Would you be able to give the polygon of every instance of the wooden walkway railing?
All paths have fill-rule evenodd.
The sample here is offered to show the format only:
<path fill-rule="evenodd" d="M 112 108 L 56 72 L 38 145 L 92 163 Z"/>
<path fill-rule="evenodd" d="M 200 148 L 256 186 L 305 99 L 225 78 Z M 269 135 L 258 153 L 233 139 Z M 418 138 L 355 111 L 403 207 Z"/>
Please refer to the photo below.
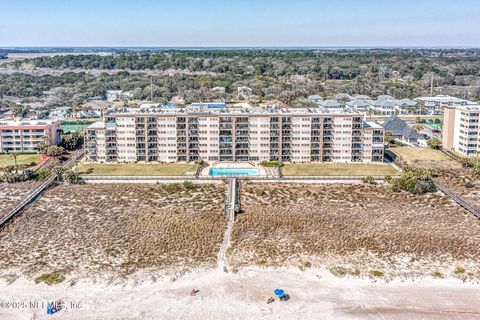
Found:
<path fill-rule="evenodd" d="M 4 216 L 0 220 L 0 228 L 2 227 L 15 216 L 27 205 L 34 201 L 40 194 L 51 186 L 59 176 L 56 174 L 51 174 L 46 180 L 42 182 L 42 184 L 35 189 L 30 192 L 23 198 L 21 202 L 12 209 Z M 83 150 L 76 153 L 75 155 L 62 165 L 62 168 L 67 169 L 71 168 L 75 163 L 79 159 L 83 156 Z"/>
<path fill-rule="evenodd" d="M 227 271 L 228 268 L 226 260 L 226 251 L 229 245 L 230 240 L 230 236 L 232 231 L 236 212 L 239 210 L 237 199 L 238 199 L 238 182 L 236 178 L 233 178 L 228 180 L 227 187 L 227 191 L 229 194 L 227 197 L 229 202 L 227 214 L 227 228 L 225 231 L 222 243 L 220 249 L 218 253 L 218 258 L 217 263 L 219 271 Z"/>
<path fill-rule="evenodd" d="M 435 182 L 435 184 L 438 190 L 439 190 L 449 197 L 462 207 L 474 215 L 478 218 L 480 218 L 480 211 L 475 208 L 458 195 L 449 189 L 445 186 L 437 182 Z"/>

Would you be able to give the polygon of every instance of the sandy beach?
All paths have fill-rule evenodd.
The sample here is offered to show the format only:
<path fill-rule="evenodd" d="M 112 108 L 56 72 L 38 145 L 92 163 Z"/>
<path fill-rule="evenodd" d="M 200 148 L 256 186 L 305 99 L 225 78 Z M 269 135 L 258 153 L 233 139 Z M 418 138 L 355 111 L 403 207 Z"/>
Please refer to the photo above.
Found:
<path fill-rule="evenodd" d="M 28 307 L 19 309 L 5 308 L 0 309 L 0 319 L 220 319 L 404 319 L 479 319 L 480 307 L 477 302 L 480 297 L 480 288 L 477 284 L 467 283 L 454 279 L 397 280 L 386 282 L 362 278 L 337 278 L 327 272 L 314 269 L 303 271 L 296 269 L 244 269 L 235 274 L 213 270 L 191 273 L 175 281 L 167 279 L 153 282 L 148 280 L 139 284 L 129 282 L 122 284 L 95 283 L 80 281 L 76 283 L 68 282 L 52 286 L 42 284 L 36 285 L 30 281 L 20 279 L 9 285 L 3 280 L 0 285 L 0 302 L 25 302 Z M 63 298 L 66 308 L 53 316 L 46 314 L 46 309 L 30 309 L 27 304 L 33 301 L 50 301 Z M 276 302 L 267 305 L 266 301 L 276 287 L 281 287 L 292 297 L 288 302 Z M 193 287 L 200 290 L 196 296 L 189 296 Z"/>
<path fill-rule="evenodd" d="M 226 252 L 227 273 L 217 267 L 217 255 L 226 226 L 223 185 L 204 185 L 191 188 L 181 185 L 157 185 L 141 186 L 110 184 L 53 187 L 3 229 L 0 235 L 0 320 L 9 319 L 242 319 L 480 319 L 480 281 L 478 243 L 479 222 L 440 193 L 421 196 L 392 192 L 382 185 L 328 185 L 303 187 L 292 183 L 288 188 L 265 184 L 248 184 L 243 186 L 241 195 L 242 211 L 235 219 L 231 240 Z M 276 288 L 283 288 L 292 298 L 286 302 L 266 303 Z M 62 299 L 66 308 L 54 315 L 47 315 L 47 303 Z M 194 287 L 200 290 L 196 296 L 189 296 Z"/>

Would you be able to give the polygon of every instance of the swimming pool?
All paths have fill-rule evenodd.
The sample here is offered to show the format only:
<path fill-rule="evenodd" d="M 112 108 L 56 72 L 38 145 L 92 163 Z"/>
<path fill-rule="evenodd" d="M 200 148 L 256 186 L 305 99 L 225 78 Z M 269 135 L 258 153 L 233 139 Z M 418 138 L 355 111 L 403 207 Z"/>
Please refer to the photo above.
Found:
<path fill-rule="evenodd" d="M 211 168 L 209 171 L 209 175 L 215 177 L 219 177 L 238 176 L 255 176 L 259 174 L 259 173 L 258 169 L 252 168 Z"/>

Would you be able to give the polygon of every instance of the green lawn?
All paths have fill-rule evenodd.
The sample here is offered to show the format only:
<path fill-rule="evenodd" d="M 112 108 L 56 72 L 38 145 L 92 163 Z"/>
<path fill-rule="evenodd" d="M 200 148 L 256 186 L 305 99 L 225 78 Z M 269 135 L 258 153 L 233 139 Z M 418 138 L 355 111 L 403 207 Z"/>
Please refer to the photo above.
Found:
<path fill-rule="evenodd" d="M 395 168 L 388 164 L 371 164 L 367 163 L 363 164 L 335 163 L 312 163 L 302 164 L 285 164 L 282 170 L 284 176 L 376 176 L 395 175 L 398 173 Z"/>
<path fill-rule="evenodd" d="M 17 157 L 17 164 L 20 165 L 29 165 L 33 162 L 38 162 L 40 159 L 40 155 L 36 154 L 18 154 Z M 0 154 L 0 168 L 3 168 L 10 165 L 14 165 L 15 163 L 14 158 L 10 155 L 12 154 Z"/>
<path fill-rule="evenodd" d="M 449 157 L 440 151 L 429 148 L 413 147 L 396 147 L 394 148 L 390 148 L 390 152 L 391 151 L 401 157 L 404 161 L 408 162 L 419 161 L 440 161 L 451 160 Z"/>
<path fill-rule="evenodd" d="M 182 176 L 192 172 L 195 173 L 197 169 L 198 165 L 194 164 L 179 164 L 175 163 L 171 164 L 118 164 L 88 164 L 84 163 L 77 166 L 77 171 L 81 174 L 87 174 L 87 170 L 93 169 L 93 172 L 88 174 L 95 176 Z"/>
<path fill-rule="evenodd" d="M 78 121 L 63 121 L 62 124 L 62 128 L 64 132 L 78 132 L 82 131 L 95 122 L 96 121 L 90 120 L 82 120 Z"/>

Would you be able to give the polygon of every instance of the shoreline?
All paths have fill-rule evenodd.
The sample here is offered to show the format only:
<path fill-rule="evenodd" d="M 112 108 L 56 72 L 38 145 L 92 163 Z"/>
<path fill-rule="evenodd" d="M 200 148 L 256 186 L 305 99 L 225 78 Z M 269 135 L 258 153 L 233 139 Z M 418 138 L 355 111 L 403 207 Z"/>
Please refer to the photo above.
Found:
<path fill-rule="evenodd" d="M 55 319 L 165 319 L 276 319 L 284 317 L 290 319 L 365 319 L 380 316 L 384 319 L 409 319 L 413 317 L 431 319 L 472 319 L 480 316 L 480 307 L 475 303 L 480 297 L 480 285 L 449 277 L 442 279 L 425 278 L 415 279 L 395 279 L 387 281 L 353 277 L 338 278 L 325 270 L 311 269 L 303 271 L 293 268 L 243 268 L 235 273 L 223 273 L 213 269 L 190 272 L 172 282 L 165 278 L 154 281 L 148 279 L 146 273 L 144 281 L 140 283 L 128 280 L 123 283 L 114 283 L 86 280 L 81 280 L 72 285 L 67 282 L 56 285 L 37 284 L 22 277 L 9 285 L 4 280 L 0 280 L 0 301 L 9 302 L 51 301 L 62 298 L 68 308 L 53 317 L 46 315 L 46 309 L 0 309 L 0 318 L 11 319 L 43 319 L 49 317 Z M 266 301 L 277 287 L 283 288 L 292 298 L 287 302 L 275 302 L 267 305 Z M 190 297 L 190 291 L 195 287 L 201 291 L 194 297 Z M 80 307 L 73 309 L 72 304 Z"/>

